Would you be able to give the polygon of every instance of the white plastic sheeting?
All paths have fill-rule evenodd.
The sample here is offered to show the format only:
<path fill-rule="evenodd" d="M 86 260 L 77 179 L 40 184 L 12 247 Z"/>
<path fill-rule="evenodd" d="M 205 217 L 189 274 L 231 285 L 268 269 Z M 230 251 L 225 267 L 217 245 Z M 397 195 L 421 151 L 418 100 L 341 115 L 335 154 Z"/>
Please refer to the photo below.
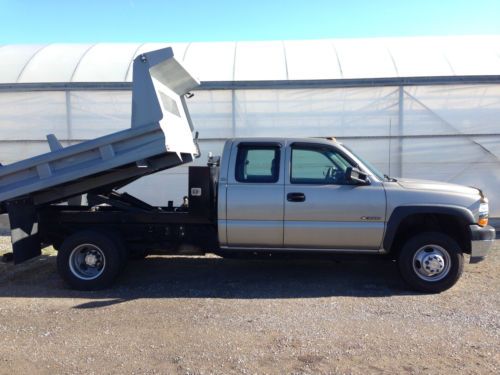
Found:
<path fill-rule="evenodd" d="M 63 139 L 68 139 L 68 128 L 66 106 L 66 92 L 58 91 L 40 93 L 36 92 L 0 92 L 0 139 L 3 141 L 8 140 L 27 141 L 44 139 L 46 134 L 52 133 L 56 134 Z M 0 160 L 3 162 L 9 160 Z M 20 154 L 18 158 L 22 158 Z"/>
<path fill-rule="evenodd" d="M 235 136 L 246 137 L 256 134 L 264 136 L 283 136 L 283 130 L 291 136 L 310 137 L 328 136 L 345 137 L 372 135 L 373 136 L 387 136 L 391 122 L 397 121 L 398 101 L 398 89 L 393 87 L 380 87 L 378 88 L 356 88 L 284 90 L 236 90 L 235 95 Z"/>
<path fill-rule="evenodd" d="M 500 85 L 496 84 L 478 85 L 453 85 L 316 89 L 212 90 L 197 91 L 188 104 L 196 130 L 200 132 L 202 157 L 194 163 L 205 164 L 207 152 L 221 153 L 224 139 L 251 136 L 285 136 L 289 137 L 336 136 L 383 171 L 391 175 L 415 178 L 433 179 L 480 187 L 490 197 L 492 216 L 500 217 L 500 101 Z M 130 126 L 130 91 L 104 91 L 0 92 L 0 161 L 5 164 L 48 151 L 44 136 L 54 132 L 64 145 L 110 133 Z M 154 204 L 164 204 L 171 199 L 178 203 L 187 190 L 187 167 L 182 167 L 139 180 L 126 189 Z"/>
<path fill-rule="evenodd" d="M 469 75 L 500 75 L 500 35 L 486 36 L 413 37 L 395 38 L 337 39 L 306 41 L 223 42 L 203 43 L 102 43 L 91 45 L 58 44 L 44 45 L 0 45 L 0 84 L 44 82 L 130 82 L 132 78 L 131 67 L 133 59 L 141 53 L 171 46 L 175 54 L 190 71 L 197 73 L 200 81 L 235 81 L 345 79 L 368 78 L 456 76 Z"/>
<path fill-rule="evenodd" d="M 400 76 L 392 56 L 387 47 L 387 39 L 357 39 L 355 40 L 340 40 L 335 43 L 335 49 L 341 69 L 341 78 L 353 78 L 368 77 L 372 78 L 393 77 Z M 405 46 L 399 46 L 400 48 Z"/>
<path fill-rule="evenodd" d="M 336 50 L 330 41 L 326 40 L 317 40 L 313 41 L 285 41 L 283 47 L 286 54 L 286 67 L 288 79 L 292 80 L 337 79 L 342 78 L 342 73 L 340 69 L 339 61 L 337 58 Z"/>
<path fill-rule="evenodd" d="M 130 123 L 131 91 L 59 91 L 29 92 L 0 92 L 0 140 L 32 141 L 44 140 L 47 134 L 53 133 L 61 140 L 75 140 L 90 139 L 129 127 Z"/>
<path fill-rule="evenodd" d="M 37 50 L 27 61 L 19 72 L 17 80 L 18 83 L 25 82 L 33 83 L 36 82 L 55 82 L 62 77 L 69 77 L 74 80 L 74 74 L 79 66 L 81 66 L 80 61 L 87 51 L 91 49 L 93 45 L 85 44 L 55 44 L 46 46 Z"/>
<path fill-rule="evenodd" d="M 68 138 L 60 137 L 64 139 L 90 139 L 121 130 L 130 126 L 131 106 L 131 91 L 69 91 L 69 109 L 70 114 L 69 118 L 70 124 Z M 92 123 L 92 126 L 87 125 Z"/>

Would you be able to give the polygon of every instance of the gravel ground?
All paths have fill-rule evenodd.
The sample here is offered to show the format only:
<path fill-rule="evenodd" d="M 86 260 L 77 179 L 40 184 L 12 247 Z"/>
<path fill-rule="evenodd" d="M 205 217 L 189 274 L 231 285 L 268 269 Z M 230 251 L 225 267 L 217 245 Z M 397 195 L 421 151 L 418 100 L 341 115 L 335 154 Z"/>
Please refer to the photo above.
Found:
<path fill-rule="evenodd" d="M 342 374 L 415 373 L 436 374 L 465 373 L 500 374 L 500 243 L 487 261 L 476 265 L 466 265 L 464 276 L 452 289 L 439 295 L 425 295 L 408 292 L 398 277 L 395 264 L 387 262 L 346 262 L 282 260 L 274 261 L 225 260 L 214 256 L 191 258 L 185 257 L 149 257 L 145 260 L 131 263 L 113 289 L 99 292 L 78 292 L 67 289 L 56 273 L 53 251 L 20 266 L 0 263 L 0 373 L 145 374 L 218 374 L 239 373 Z M 0 239 L 0 253 L 10 250 L 9 239 L 4 237 Z"/>

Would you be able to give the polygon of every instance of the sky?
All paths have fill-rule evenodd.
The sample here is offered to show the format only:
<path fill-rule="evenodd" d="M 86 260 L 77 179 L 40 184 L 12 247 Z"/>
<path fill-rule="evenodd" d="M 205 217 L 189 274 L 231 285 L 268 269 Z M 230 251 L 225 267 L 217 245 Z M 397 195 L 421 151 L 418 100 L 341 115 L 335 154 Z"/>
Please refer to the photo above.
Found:
<path fill-rule="evenodd" d="M 175 1 L 162 0 L 0 0 L 0 44 L 34 43 L 159 42 L 236 41 L 251 40 L 303 40 L 310 39 L 442 35 L 469 35 L 500 34 L 500 0 L 346 0 L 342 1 L 334 0 L 214 0 L 210 1 L 192 0 Z"/>

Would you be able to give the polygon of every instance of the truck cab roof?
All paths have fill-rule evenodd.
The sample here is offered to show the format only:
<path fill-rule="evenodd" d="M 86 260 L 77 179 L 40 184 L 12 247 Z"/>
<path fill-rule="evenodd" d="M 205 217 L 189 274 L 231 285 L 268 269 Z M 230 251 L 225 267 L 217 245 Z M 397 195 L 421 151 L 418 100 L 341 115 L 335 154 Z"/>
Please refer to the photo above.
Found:
<path fill-rule="evenodd" d="M 295 137 L 291 138 L 285 137 L 245 137 L 243 138 L 237 137 L 228 140 L 227 142 L 234 143 L 234 142 L 245 143 L 247 142 L 252 143 L 256 143 L 263 142 L 261 143 L 269 142 L 273 142 L 286 144 L 297 143 L 326 144 L 324 145 L 341 144 L 333 137 L 307 137 L 299 138 Z"/>

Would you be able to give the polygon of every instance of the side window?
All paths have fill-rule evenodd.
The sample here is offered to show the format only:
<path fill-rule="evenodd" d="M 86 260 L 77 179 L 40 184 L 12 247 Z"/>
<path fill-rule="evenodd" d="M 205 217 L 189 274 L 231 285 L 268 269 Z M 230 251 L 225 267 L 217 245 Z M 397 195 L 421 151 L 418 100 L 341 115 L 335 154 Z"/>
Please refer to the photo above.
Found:
<path fill-rule="evenodd" d="M 252 146 L 240 145 L 238 148 L 236 163 L 235 177 L 238 182 L 259 183 L 274 183 L 278 181 L 279 177 L 280 148 L 276 146 Z"/>
<path fill-rule="evenodd" d="M 348 184 L 345 178 L 346 169 L 351 165 L 343 156 L 334 150 L 329 148 L 292 147 L 291 170 L 291 175 L 290 182 L 298 184 Z"/>

